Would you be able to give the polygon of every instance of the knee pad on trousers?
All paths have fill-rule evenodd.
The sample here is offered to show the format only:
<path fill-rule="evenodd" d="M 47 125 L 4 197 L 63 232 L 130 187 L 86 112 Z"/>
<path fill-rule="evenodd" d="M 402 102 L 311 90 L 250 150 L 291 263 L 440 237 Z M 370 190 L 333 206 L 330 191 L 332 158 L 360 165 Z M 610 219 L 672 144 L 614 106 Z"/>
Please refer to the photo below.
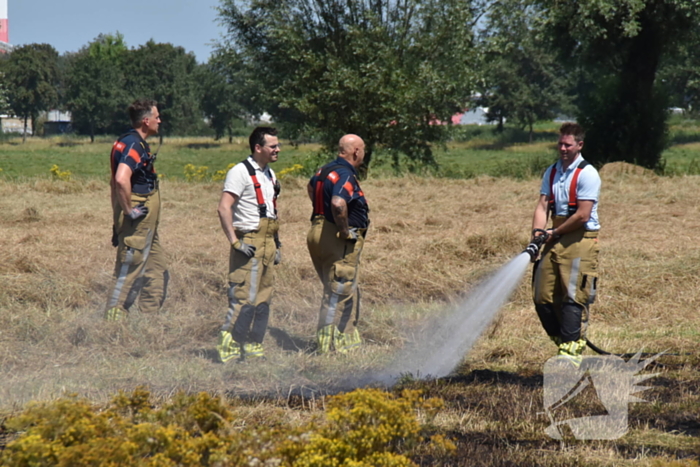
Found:
<path fill-rule="evenodd" d="M 535 304 L 535 309 L 542 325 L 544 329 L 549 336 L 559 336 L 560 332 L 560 327 L 554 308 L 553 304 Z"/>
<path fill-rule="evenodd" d="M 577 341 L 582 338 L 582 320 L 584 308 L 583 306 L 576 303 L 564 303 L 561 310 L 560 327 L 560 336 L 563 343 L 573 341 Z"/>
<path fill-rule="evenodd" d="M 353 281 L 345 281 L 333 280 L 330 284 L 332 293 L 334 293 L 342 297 L 346 297 L 352 295 L 353 291 Z"/>

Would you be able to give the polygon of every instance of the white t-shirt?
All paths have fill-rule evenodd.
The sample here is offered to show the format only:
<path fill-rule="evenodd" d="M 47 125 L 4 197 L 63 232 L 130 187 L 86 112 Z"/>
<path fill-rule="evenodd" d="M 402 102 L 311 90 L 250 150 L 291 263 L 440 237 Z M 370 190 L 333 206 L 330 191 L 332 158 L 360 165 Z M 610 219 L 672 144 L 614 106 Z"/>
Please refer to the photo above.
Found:
<path fill-rule="evenodd" d="M 232 207 L 234 229 L 246 232 L 258 230 L 260 217 L 257 199 L 252 179 L 242 161 L 229 170 L 225 179 L 223 191 L 231 193 L 238 198 Z M 260 169 L 259 165 L 249 155 L 248 160 L 256 170 L 256 176 L 261 188 L 267 209 L 266 217 L 275 219 L 274 196 L 274 186 L 276 179 L 274 172 L 268 165 L 264 171 Z"/>
<path fill-rule="evenodd" d="M 585 223 L 585 229 L 589 231 L 600 229 L 597 212 L 598 202 L 601 184 L 601 180 L 597 171 L 593 166 L 589 164 L 581 170 L 578 179 L 576 194 L 578 200 L 583 200 L 594 201 L 593 206 L 589 220 Z M 567 216 L 568 212 L 569 190 L 573 175 L 575 170 L 583 160 L 581 154 L 573 161 L 566 171 L 562 172 L 560 160 L 555 165 L 556 172 L 552 186 L 555 198 L 555 203 L 554 214 L 558 216 Z M 550 196 L 550 174 L 552 167 L 551 165 L 546 171 L 543 177 L 540 191 L 542 195 Z"/>

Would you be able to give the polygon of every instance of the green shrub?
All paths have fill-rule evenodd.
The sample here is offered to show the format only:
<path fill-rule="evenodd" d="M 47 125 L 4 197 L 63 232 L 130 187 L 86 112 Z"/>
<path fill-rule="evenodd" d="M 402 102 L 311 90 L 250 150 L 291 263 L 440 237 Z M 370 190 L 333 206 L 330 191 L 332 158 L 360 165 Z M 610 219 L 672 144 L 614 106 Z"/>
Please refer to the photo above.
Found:
<path fill-rule="evenodd" d="M 376 389 L 360 390 L 330 398 L 325 422 L 310 421 L 297 426 L 282 423 L 276 418 L 270 420 L 269 426 L 238 425 L 232 411 L 221 399 L 205 393 L 194 395 L 180 394 L 156 409 L 148 392 L 140 387 L 131 394 L 119 393 L 105 409 L 91 406 L 87 401 L 72 397 L 52 402 L 30 404 L 22 413 L 5 422 L 6 431 L 18 435 L 0 454 L 0 466 L 27 467 L 60 466 L 80 467 L 115 466 L 133 466 L 138 467 L 271 465 L 305 467 L 339 466 L 354 467 L 399 467 L 415 465 L 408 457 L 423 440 L 417 415 L 421 414 L 429 419 L 443 406 L 440 399 L 423 400 L 419 391 L 405 391 L 398 397 Z M 432 437 L 427 449 L 435 453 L 451 454 L 455 445 L 441 437 Z"/>

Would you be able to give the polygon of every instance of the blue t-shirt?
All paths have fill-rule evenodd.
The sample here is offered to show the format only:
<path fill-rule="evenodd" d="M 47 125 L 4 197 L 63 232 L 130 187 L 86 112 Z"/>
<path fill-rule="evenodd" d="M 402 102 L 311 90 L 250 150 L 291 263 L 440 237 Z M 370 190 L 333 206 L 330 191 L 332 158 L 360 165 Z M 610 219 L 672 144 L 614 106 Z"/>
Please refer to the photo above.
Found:
<path fill-rule="evenodd" d="M 133 193 L 144 194 L 149 193 L 155 189 L 157 180 L 157 175 L 153 164 L 155 159 L 150 152 L 150 146 L 134 129 L 121 137 L 114 143 L 110 158 L 112 178 L 115 177 L 119 164 L 125 164 L 132 170 L 131 183 L 131 189 Z"/>
<path fill-rule="evenodd" d="M 568 216 L 569 189 L 575 170 L 583 160 L 580 154 L 571 164 L 566 171 L 562 171 L 560 160 L 555 165 L 548 168 L 543 176 L 540 193 L 550 198 L 550 181 L 552 167 L 556 170 L 552 187 L 554 192 L 555 204 L 553 214 L 557 216 Z M 600 226 L 598 220 L 597 210 L 601 184 L 601 180 L 597 171 L 593 166 L 589 164 L 581 170 L 578 179 L 576 189 L 576 194 L 577 200 L 586 200 L 594 202 L 590 217 L 585 225 L 585 229 L 589 231 L 599 230 Z"/>
<path fill-rule="evenodd" d="M 368 214 L 369 210 L 366 199 L 357 179 L 357 173 L 354 167 L 347 161 L 339 157 L 334 161 L 324 166 L 311 178 L 310 183 L 314 191 L 314 214 L 323 214 L 329 222 L 334 223 L 331 207 L 331 198 L 336 195 L 346 201 L 348 209 L 348 223 L 350 227 L 367 228 L 369 224 Z M 320 194 L 317 190 L 318 178 L 327 167 L 332 168 L 325 179 Z"/>

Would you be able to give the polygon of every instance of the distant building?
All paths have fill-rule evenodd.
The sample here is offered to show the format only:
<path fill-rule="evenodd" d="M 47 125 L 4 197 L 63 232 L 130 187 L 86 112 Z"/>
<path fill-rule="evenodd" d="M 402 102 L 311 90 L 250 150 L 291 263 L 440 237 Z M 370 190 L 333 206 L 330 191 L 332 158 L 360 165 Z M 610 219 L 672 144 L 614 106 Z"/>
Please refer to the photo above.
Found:
<path fill-rule="evenodd" d="M 71 113 L 69 112 L 57 110 L 49 110 L 46 115 L 46 119 L 43 125 L 43 132 L 44 136 L 56 135 L 70 133 L 72 132 L 71 117 Z"/>
<path fill-rule="evenodd" d="M 12 46 L 9 42 L 9 30 L 8 7 L 8 0 L 0 0 L 0 53 L 6 53 L 12 51 Z"/>
<path fill-rule="evenodd" d="M 21 135 L 24 131 L 24 120 L 20 118 L 14 116 L 8 115 L 0 115 L 0 130 L 4 133 L 16 133 Z M 32 129 L 31 120 L 27 120 L 27 135 L 31 135 L 33 133 Z"/>
<path fill-rule="evenodd" d="M 456 125 L 494 125 L 498 123 L 495 121 L 488 121 L 487 119 L 488 107 L 474 107 L 476 108 L 466 110 L 462 113 L 455 114 L 452 118 L 452 123 Z"/>
<path fill-rule="evenodd" d="M 452 115 L 450 122 L 453 125 L 495 125 L 497 122 L 487 120 L 488 107 L 476 107 L 472 109 L 466 109 L 462 112 Z M 445 125 L 449 122 L 433 119 L 428 123 L 432 125 Z M 395 122 L 391 123 L 395 125 Z"/>
<path fill-rule="evenodd" d="M 64 134 L 72 132 L 71 113 L 69 112 L 57 110 L 49 110 L 51 111 L 41 113 L 40 117 L 43 121 L 43 135 L 46 136 Z M 4 133 L 16 133 L 21 135 L 24 131 L 24 119 L 10 115 L 0 115 L 0 131 Z M 31 119 L 27 119 L 27 135 L 33 135 L 33 131 Z"/>
<path fill-rule="evenodd" d="M 273 123 L 272 115 L 264 111 L 261 115 L 257 116 L 252 116 L 249 118 L 247 120 L 248 125 L 252 126 L 261 125 L 269 125 Z"/>

